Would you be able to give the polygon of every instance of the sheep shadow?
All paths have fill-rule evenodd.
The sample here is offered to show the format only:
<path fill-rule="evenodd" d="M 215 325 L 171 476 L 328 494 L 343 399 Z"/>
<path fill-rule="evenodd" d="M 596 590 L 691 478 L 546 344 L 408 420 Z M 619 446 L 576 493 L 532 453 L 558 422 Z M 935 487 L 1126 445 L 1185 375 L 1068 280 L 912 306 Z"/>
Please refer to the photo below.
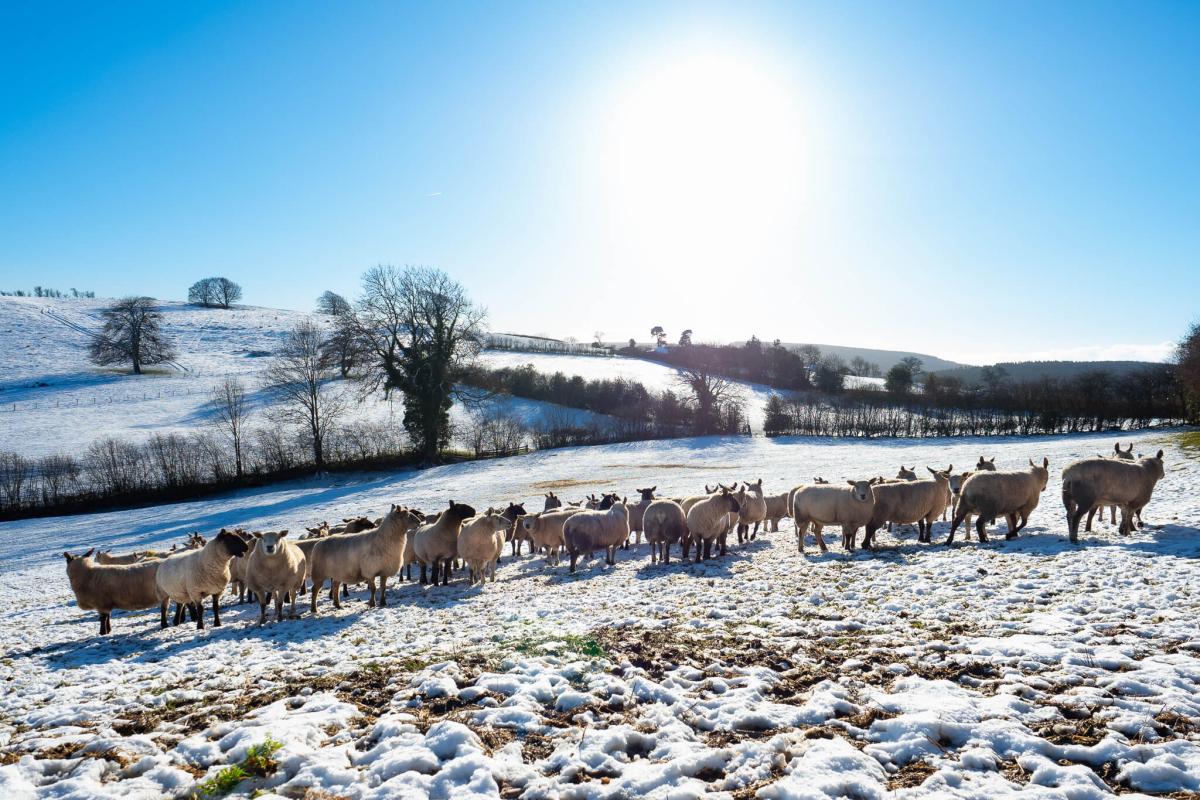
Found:
<path fill-rule="evenodd" d="M 734 565 L 747 562 L 760 553 L 774 548 L 775 544 L 760 533 L 758 538 L 740 544 L 735 542 L 727 545 L 726 555 L 713 554 L 710 558 L 696 562 L 694 545 L 687 559 L 683 559 L 681 547 L 678 543 L 672 545 L 669 552 L 672 560 L 666 563 L 652 563 L 648 560 L 639 567 L 633 576 L 638 580 L 653 580 L 668 574 L 677 574 L 685 572 L 699 578 L 732 578 Z"/>

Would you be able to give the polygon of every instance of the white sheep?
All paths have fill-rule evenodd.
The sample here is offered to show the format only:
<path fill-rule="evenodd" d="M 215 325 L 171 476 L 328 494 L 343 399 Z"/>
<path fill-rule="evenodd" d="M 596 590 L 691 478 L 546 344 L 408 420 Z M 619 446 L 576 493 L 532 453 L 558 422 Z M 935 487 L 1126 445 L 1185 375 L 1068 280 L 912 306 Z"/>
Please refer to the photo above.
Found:
<path fill-rule="evenodd" d="M 575 573 L 578 556 L 584 553 L 590 555 L 597 549 L 605 549 L 607 565 L 615 565 L 616 550 L 629 536 L 628 512 L 624 501 L 613 501 L 614 495 L 610 495 L 600 501 L 601 508 L 594 510 L 584 510 L 570 516 L 564 523 L 564 538 L 566 548 L 570 554 L 570 572 Z"/>
<path fill-rule="evenodd" d="M 528 514 L 520 518 L 519 524 L 525 534 L 537 549 L 545 548 L 547 565 L 555 566 L 559 563 L 561 549 L 565 546 L 563 527 L 566 520 L 573 515 L 582 512 L 577 508 L 558 508 L 553 510 Z"/>
<path fill-rule="evenodd" d="M 509 520 L 503 515 L 490 508 L 482 515 L 473 517 L 465 521 L 458 536 L 457 547 L 457 554 L 468 566 L 470 584 L 482 583 L 489 577 L 494 582 L 497 561 L 502 553 L 505 540 L 505 533 L 509 527 Z"/>
<path fill-rule="evenodd" d="M 259 625 L 265 624 L 268 599 L 270 594 L 274 594 L 276 622 L 282 621 L 285 595 L 290 595 L 291 609 L 290 617 L 296 619 L 297 596 L 306 579 L 307 560 L 302 548 L 286 540 L 288 530 L 278 532 L 268 531 L 257 537 L 257 544 L 249 554 L 239 559 L 247 561 L 244 579 L 249 590 L 256 595 L 260 606 Z"/>
<path fill-rule="evenodd" d="M 97 610 L 100 623 L 100 635 L 111 633 L 111 611 L 116 610 L 141 610 L 155 607 L 158 603 L 156 584 L 156 574 L 161 561 L 153 560 L 130 564 L 103 565 L 93 562 L 93 548 L 78 557 L 64 551 L 67 575 L 78 606 L 82 610 Z"/>
<path fill-rule="evenodd" d="M 326 579 L 330 580 L 331 598 L 336 608 L 341 608 L 338 592 L 339 584 L 367 582 L 370 589 L 369 606 L 387 606 L 386 585 L 388 577 L 397 573 L 400 567 L 406 542 L 421 518 L 402 506 L 392 505 L 378 527 L 357 533 L 334 535 L 319 539 L 311 550 L 311 576 L 313 581 L 310 598 L 310 611 L 315 614 L 317 609 L 317 596 Z"/>
<path fill-rule="evenodd" d="M 1045 490 L 1048 480 L 1048 459 L 1044 459 L 1041 467 L 1030 460 L 1028 469 L 1020 471 L 984 471 L 973 474 L 963 483 L 947 543 L 952 543 L 958 525 L 968 514 L 977 513 L 976 530 L 980 542 L 987 542 L 986 525 L 988 521 L 1004 515 L 1008 524 L 1007 539 L 1014 539 L 1027 523 L 1030 514 L 1038 505 L 1041 492 Z"/>
<path fill-rule="evenodd" d="M 902 480 L 895 482 L 878 483 L 873 486 L 874 508 L 864 534 L 864 547 L 872 547 L 875 532 L 886 522 L 918 525 L 918 541 L 928 543 L 931 539 L 932 524 L 944 511 L 948 501 L 951 466 L 947 470 L 939 471 L 926 467 L 933 476 L 933 480 Z M 853 539 L 843 544 L 852 550 L 855 543 Z"/>
<path fill-rule="evenodd" d="M 743 492 L 737 524 L 737 533 L 739 544 L 755 539 L 760 525 L 765 528 L 764 520 L 767 514 L 767 503 L 764 494 L 762 477 L 755 482 L 743 482 Z M 753 530 L 749 527 L 753 523 Z"/>
<path fill-rule="evenodd" d="M 643 521 L 647 543 L 651 545 L 652 563 L 669 564 L 669 549 L 671 544 L 682 541 L 688 534 L 686 515 L 679 503 L 668 499 L 660 499 L 652 502 L 645 511 Z"/>
<path fill-rule="evenodd" d="M 1104 458 L 1089 458 L 1071 464 L 1063 472 L 1062 496 L 1067 513 L 1070 542 L 1077 542 L 1079 520 L 1102 504 L 1121 507 L 1122 515 L 1119 532 L 1125 536 L 1132 531 L 1134 515 L 1149 502 L 1157 482 L 1164 477 L 1163 451 L 1159 450 L 1154 457 L 1143 457 L 1134 462 Z"/>
<path fill-rule="evenodd" d="M 629 518 L 629 524 L 631 536 L 635 537 L 635 545 L 640 545 L 642 541 L 642 536 L 644 529 L 643 522 L 644 512 L 654 500 L 657 485 L 651 487 L 636 489 L 640 496 L 638 502 L 628 506 Z M 626 550 L 629 546 L 628 540 L 624 545 Z"/>
<path fill-rule="evenodd" d="M 730 528 L 730 518 L 736 519 L 741 507 L 738 497 L 723 486 L 719 493 L 709 495 L 693 504 L 687 512 L 686 518 L 687 528 L 696 545 L 695 562 L 712 557 L 712 546 L 715 541 L 721 543 L 720 554 L 725 555 L 724 539 Z M 743 498 L 745 493 L 743 488 L 742 492 Z"/>
<path fill-rule="evenodd" d="M 858 529 L 868 524 L 874 512 L 873 486 L 867 481 L 855 481 L 847 481 L 848 487 L 815 484 L 799 486 L 794 491 L 792 502 L 792 514 L 796 527 L 799 552 L 804 552 L 804 536 L 810 524 L 815 523 L 814 532 L 819 547 L 822 552 L 828 551 L 821 532 L 824 525 L 839 525 L 842 529 L 844 542 L 854 542 Z"/>

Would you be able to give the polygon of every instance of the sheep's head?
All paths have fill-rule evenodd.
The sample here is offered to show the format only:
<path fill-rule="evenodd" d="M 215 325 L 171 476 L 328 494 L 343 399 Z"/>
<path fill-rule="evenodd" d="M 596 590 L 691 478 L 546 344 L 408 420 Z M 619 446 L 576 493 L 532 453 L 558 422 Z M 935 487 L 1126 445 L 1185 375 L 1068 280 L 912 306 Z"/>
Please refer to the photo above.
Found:
<path fill-rule="evenodd" d="M 69 552 L 64 551 L 63 555 L 67 563 L 70 564 L 75 561 L 80 560 L 87 559 L 92 556 L 95 549 L 94 547 L 84 553 L 76 556 L 71 555 Z"/>
<path fill-rule="evenodd" d="M 281 531 L 272 531 L 264 532 L 260 538 L 258 547 L 266 556 L 272 556 L 282 552 L 284 548 L 284 544 L 283 540 L 288 534 L 287 530 Z"/>
<path fill-rule="evenodd" d="M 654 494 L 656 490 L 657 486 L 645 488 L 637 489 L 640 494 L 642 500 L 647 501 L 651 501 L 655 498 Z"/>
<path fill-rule="evenodd" d="M 1047 485 L 1049 473 L 1048 470 L 1048 458 L 1043 458 L 1043 463 L 1039 468 L 1030 458 L 1029 462 L 1033 475 L 1039 480 L 1039 491 L 1044 491 Z"/>
<path fill-rule="evenodd" d="M 1143 457 L 1139 458 L 1137 463 L 1144 468 L 1150 470 L 1157 480 L 1163 478 L 1165 474 L 1165 468 L 1163 460 L 1164 451 L 1159 449 L 1154 457 Z"/>
<path fill-rule="evenodd" d="M 1114 458 L 1122 460 L 1131 461 L 1135 460 L 1133 453 L 1133 445 L 1131 442 L 1127 450 L 1121 450 L 1119 442 L 1114 444 Z"/>
<path fill-rule="evenodd" d="M 917 478 L 915 465 L 911 468 L 901 465 L 896 476 L 897 479 L 914 481 Z"/>
<path fill-rule="evenodd" d="M 953 495 L 957 496 L 960 494 L 962 486 L 969 477 L 975 473 L 972 471 L 965 471 L 959 474 L 950 476 L 949 481 L 950 489 Z"/>
<path fill-rule="evenodd" d="M 829 483 L 829 481 L 823 478 L 818 476 L 813 478 L 813 483 L 819 485 L 824 485 Z"/>
<path fill-rule="evenodd" d="M 927 467 L 928 472 L 933 475 L 935 479 L 949 480 L 951 476 L 953 468 L 952 463 L 944 470 L 936 470 L 931 467 Z"/>
<path fill-rule="evenodd" d="M 550 492 L 545 495 L 544 510 L 549 510 L 562 507 L 562 501 L 554 492 Z"/>
<path fill-rule="evenodd" d="M 870 481 L 852 481 L 848 480 L 847 482 L 851 488 L 851 495 L 854 500 L 860 502 L 866 502 L 873 499 L 873 491 Z"/>
<path fill-rule="evenodd" d="M 526 511 L 523 503 L 517 504 L 509 503 L 502 516 L 509 522 L 514 522 L 521 516 L 525 515 Z"/>
<path fill-rule="evenodd" d="M 598 510 L 607 510 L 620 501 L 620 497 L 615 493 L 604 493 L 598 505 Z"/>
<path fill-rule="evenodd" d="M 991 460 L 987 460 L 982 456 L 980 456 L 976 466 L 976 471 L 996 471 L 995 460 L 995 456 Z"/>
<path fill-rule="evenodd" d="M 519 524 L 524 531 L 531 533 L 537 529 L 541 511 L 536 513 L 524 515 L 518 519 Z"/>
<path fill-rule="evenodd" d="M 476 512 L 473 507 L 465 504 L 457 504 L 453 500 L 449 501 L 448 510 L 444 513 L 449 515 L 449 518 L 460 522 L 463 520 L 476 516 Z"/>
<path fill-rule="evenodd" d="M 215 540 L 229 555 L 235 557 L 244 555 L 249 550 L 249 546 L 243 538 L 235 533 L 230 532 L 222 529 Z"/>
<path fill-rule="evenodd" d="M 743 487 L 747 490 L 761 495 L 763 491 L 763 481 L 760 477 L 757 481 L 751 482 L 747 482 L 743 481 Z"/>

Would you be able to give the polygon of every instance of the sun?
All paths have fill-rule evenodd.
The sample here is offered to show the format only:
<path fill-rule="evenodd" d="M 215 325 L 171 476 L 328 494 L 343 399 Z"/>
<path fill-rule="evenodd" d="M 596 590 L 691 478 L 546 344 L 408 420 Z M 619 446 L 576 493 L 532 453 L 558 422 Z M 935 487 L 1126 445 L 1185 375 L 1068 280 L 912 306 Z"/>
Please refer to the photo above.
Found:
<path fill-rule="evenodd" d="M 749 259 L 780 258 L 794 240 L 799 215 L 811 184 L 812 142 L 802 94 L 785 70 L 750 50 L 706 42 L 684 45 L 640 62 L 613 87 L 600 111 L 595 163 L 612 234 L 629 258 L 662 268 L 674 264 L 693 273 L 722 269 Z"/>

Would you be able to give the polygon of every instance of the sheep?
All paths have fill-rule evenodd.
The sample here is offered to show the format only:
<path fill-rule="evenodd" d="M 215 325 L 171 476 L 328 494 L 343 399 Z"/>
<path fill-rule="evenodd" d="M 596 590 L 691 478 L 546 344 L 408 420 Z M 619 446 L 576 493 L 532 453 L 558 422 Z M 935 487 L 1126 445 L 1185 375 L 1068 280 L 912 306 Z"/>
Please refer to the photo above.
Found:
<path fill-rule="evenodd" d="M 246 579 L 247 570 L 250 557 L 256 548 L 261 534 L 246 535 L 239 529 L 235 529 L 234 533 L 240 535 L 247 544 L 247 549 L 246 553 L 234 559 L 231 568 L 231 588 L 238 593 L 238 605 L 253 599 L 253 593 L 249 591 Z"/>
<path fill-rule="evenodd" d="M 607 495 L 600 503 L 601 509 L 580 511 L 567 518 L 563 527 L 565 545 L 570 555 L 570 572 L 575 573 L 577 560 L 581 553 L 592 553 L 600 547 L 606 550 L 606 564 L 615 565 L 616 548 L 629 537 L 628 512 L 624 501 L 615 499 L 616 495 Z"/>
<path fill-rule="evenodd" d="M 95 554 L 94 560 L 97 565 L 129 565 L 143 561 L 146 557 L 146 553 L 136 551 L 124 554 L 114 555 L 107 551 L 100 551 Z"/>
<path fill-rule="evenodd" d="M 1127 450 L 1122 450 L 1118 442 L 1114 444 L 1114 451 L 1109 457 L 1113 459 L 1132 462 L 1136 460 L 1133 451 L 1133 443 L 1131 442 Z M 1099 507 L 1098 509 L 1094 509 L 1088 513 L 1086 522 L 1085 531 L 1091 532 L 1093 519 L 1097 510 L 1101 511 L 1101 521 L 1103 521 L 1103 507 Z M 1110 512 L 1110 520 L 1112 524 L 1116 524 L 1116 518 L 1117 506 L 1111 504 L 1108 508 Z M 1137 516 L 1139 527 L 1141 527 L 1140 512 Z"/>
<path fill-rule="evenodd" d="M 561 508 L 563 504 L 561 499 L 552 491 L 545 494 L 544 498 L 544 507 L 543 511 L 550 511 L 554 509 Z"/>
<path fill-rule="evenodd" d="M 961 489 L 967 478 L 976 473 L 974 471 L 968 470 L 958 474 L 952 474 L 949 479 L 949 489 L 951 496 L 951 513 L 953 514 L 957 508 L 961 494 Z M 964 530 L 964 539 L 970 540 L 971 519 L 971 515 L 968 511 L 964 518 L 965 525 Z"/>
<path fill-rule="evenodd" d="M 897 480 L 913 481 L 917 480 L 916 465 L 910 468 L 905 467 L 902 463 L 896 476 Z"/>
<path fill-rule="evenodd" d="M 785 491 L 778 494 L 769 495 L 764 497 L 766 508 L 763 523 L 764 533 L 767 529 L 767 523 L 770 523 L 770 532 L 778 532 L 780 520 L 789 516 L 788 505 L 788 499 L 790 492 Z"/>
<path fill-rule="evenodd" d="M 598 510 L 602 501 L 593 494 L 586 495 L 585 501 L 579 501 L 582 503 L 585 510 Z"/>
<path fill-rule="evenodd" d="M 172 600 L 179 603 L 175 613 L 175 624 L 180 623 L 185 605 L 195 609 L 197 629 L 204 629 L 203 600 L 211 595 L 213 599 L 213 627 L 220 627 L 219 598 L 230 581 L 232 560 L 248 551 L 248 544 L 236 533 L 222 529 L 217 536 L 199 549 L 172 556 L 159 562 L 156 574 L 156 586 L 160 609 L 160 622 L 162 629 L 167 627 L 166 605 Z"/>
<path fill-rule="evenodd" d="M 687 528 L 696 545 L 695 562 L 712 557 L 712 544 L 716 541 L 721 542 L 720 555 L 725 555 L 724 538 L 730 528 L 730 517 L 739 515 L 742 503 L 728 488 L 722 487 L 719 494 L 712 494 L 693 504 L 687 512 L 686 517 Z M 745 490 L 742 489 L 743 500 Z"/>
<path fill-rule="evenodd" d="M 975 472 L 984 471 L 996 471 L 995 461 L 995 457 L 987 461 L 981 454 L 975 468 Z"/>
<path fill-rule="evenodd" d="M 815 523 L 814 534 L 821 552 L 828 552 L 821 532 L 824 525 L 841 525 L 843 533 L 843 542 L 853 542 L 859 528 L 868 524 L 874 513 L 874 487 L 867 481 L 847 481 L 849 488 L 830 485 L 806 485 L 795 488 L 792 500 L 792 514 L 796 527 L 799 551 L 804 552 L 803 537 L 810 523 Z"/>
<path fill-rule="evenodd" d="M 629 524 L 631 535 L 635 537 L 635 545 L 640 545 L 642 541 L 644 512 L 655 499 L 655 493 L 657 485 L 636 490 L 640 495 L 638 502 L 628 507 L 629 517 Z M 628 541 L 623 544 L 626 550 L 630 546 Z"/>
<path fill-rule="evenodd" d="M 949 495 L 949 481 L 953 466 L 945 470 L 937 471 L 926 467 L 933 476 L 932 480 L 903 480 L 892 483 L 875 484 L 873 488 L 874 508 L 864 534 L 864 547 L 872 547 L 875 533 L 886 521 L 901 524 L 918 524 L 918 542 L 928 543 L 931 539 L 932 524 L 944 511 Z M 854 539 L 842 542 L 848 550 L 854 549 Z"/>
<path fill-rule="evenodd" d="M 393 504 L 378 526 L 369 530 L 350 534 L 334 535 L 319 539 L 312 547 L 310 555 L 312 586 L 310 597 L 310 610 L 314 615 L 317 610 L 317 596 L 326 579 L 330 580 L 330 594 L 335 608 L 341 609 L 338 586 L 366 580 L 370 591 L 368 606 L 387 607 L 386 586 L 388 576 L 398 573 L 407 541 L 420 519 L 406 508 Z"/>
<path fill-rule="evenodd" d="M 78 557 L 64 551 L 68 579 L 80 610 L 97 610 L 100 624 L 100 636 L 111 633 L 111 611 L 116 610 L 141 610 L 154 607 L 159 603 L 156 587 L 156 574 L 161 561 L 153 560 L 130 564 L 117 564 L 107 565 L 94 562 L 92 558 L 94 547 Z"/>
<path fill-rule="evenodd" d="M 980 542 L 988 542 L 985 528 L 988 520 L 993 520 L 1001 515 L 1006 516 L 1008 527 L 1005 539 L 1015 539 L 1022 528 L 1027 524 L 1029 515 L 1038 505 L 1041 492 L 1045 490 L 1048 480 L 1048 459 L 1044 458 L 1042 466 L 1038 466 L 1030 459 L 1028 469 L 1020 471 L 980 471 L 971 476 L 963 483 L 946 545 L 952 544 L 958 524 L 970 513 L 977 513 L 976 530 Z"/>
<path fill-rule="evenodd" d="M 502 515 L 508 523 L 505 539 L 511 543 L 514 556 L 521 556 L 521 541 L 527 541 L 517 523 L 518 518 L 527 514 L 523 504 L 514 504 L 510 503 Z M 531 542 L 531 551 L 533 546 Z"/>
<path fill-rule="evenodd" d="M 523 516 L 518 522 L 523 532 L 537 549 L 545 548 L 547 565 L 555 566 L 559 563 L 560 551 L 565 545 L 563 526 L 566 520 L 573 515 L 582 512 L 577 508 L 559 508 Z"/>
<path fill-rule="evenodd" d="M 767 506 L 763 491 L 763 482 L 760 477 L 755 483 L 743 482 L 744 502 L 740 502 L 740 508 L 737 525 L 737 534 L 739 543 L 755 539 L 761 523 L 765 529 L 765 523 Z M 753 530 L 750 529 L 750 523 L 753 523 Z"/>
<path fill-rule="evenodd" d="M 669 564 L 669 550 L 671 544 L 682 541 L 688 534 L 686 515 L 679 503 L 668 499 L 655 500 L 646 508 L 643 518 L 644 529 L 647 542 L 651 545 L 652 563 Z"/>
<path fill-rule="evenodd" d="M 509 520 L 502 514 L 496 512 L 492 507 L 482 515 L 465 520 L 458 535 L 457 546 L 457 554 L 468 566 L 470 584 L 482 583 L 489 577 L 494 584 L 497 560 L 502 553 L 506 532 L 510 525 Z"/>
<path fill-rule="evenodd" d="M 257 537 L 257 545 L 242 559 L 248 562 L 245 571 L 245 581 L 250 591 L 257 595 L 260 608 L 259 626 L 265 624 L 268 597 L 274 593 L 276 623 L 282 621 L 284 596 L 290 595 L 291 609 L 290 618 L 297 619 L 296 606 L 298 590 L 306 580 L 307 560 L 301 548 L 285 539 L 288 534 L 287 529 L 279 532 L 266 532 Z"/>
<path fill-rule="evenodd" d="M 420 583 L 437 585 L 440 574 L 442 585 L 448 585 L 451 563 L 457 556 L 457 541 L 464 521 L 477 515 L 473 507 L 463 504 L 456 504 L 452 499 L 447 508 L 438 517 L 437 522 L 424 524 L 418 528 L 414 537 L 413 554 L 420 566 Z M 427 577 L 427 568 L 432 568 L 432 581 Z"/>
<path fill-rule="evenodd" d="M 1154 457 L 1143 457 L 1134 462 L 1104 458 L 1091 458 L 1078 461 L 1070 465 L 1063 472 L 1062 495 L 1067 514 L 1070 542 L 1077 543 L 1079 520 L 1100 505 L 1115 505 L 1121 507 L 1122 515 L 1119 532 L 1126 536 L 1132 531 L 1134 515 L 1148 503 L 1158 481 L 1164 477 L 1163 451 L 1159 450 Z"/>

